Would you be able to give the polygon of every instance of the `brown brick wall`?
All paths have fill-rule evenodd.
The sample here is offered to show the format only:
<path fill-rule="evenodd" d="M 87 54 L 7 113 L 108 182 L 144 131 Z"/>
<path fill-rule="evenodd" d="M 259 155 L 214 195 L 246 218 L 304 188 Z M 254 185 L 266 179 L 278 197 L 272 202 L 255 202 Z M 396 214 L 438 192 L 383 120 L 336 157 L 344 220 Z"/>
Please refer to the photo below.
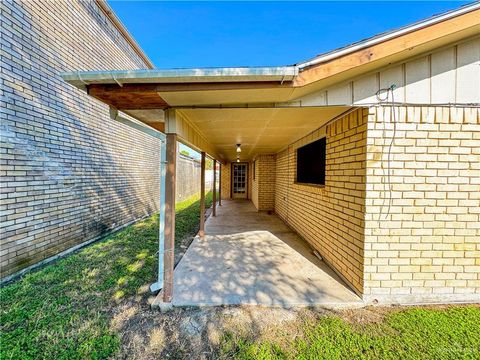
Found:
<path fill-rule="evenodd" d="M 278 215 L 321 253 L 324 258 L 359 292 L 363 292 L 363 269 L 365 190 L 366 134 L 368 110 L 360 109 L 322 128 L 290 145 L 276 156 L 275 210 Z M 299 184 L 295 184 L 296 162 L 296 149 L 325 136 L 327 137 L 326 182 L 325 187 Z"/>
<path fill-rule="evenodd" d="M 0 151 L 2 185 L 1 202 L 1 265 L 3 277 L 83 242 L 104 234 L 130 221 L 155 211 L 157 207 L 158 159 L 158 141 L 110 120 L 107 107 L 66 83 L 59 76 L 59 72 L 72 70 L 125 69 L 146 68 L 142 61 L 93 1 L 7 1 L 0 1 L 2 50 L 1 73 L 1 104 L 0 109 L 2 141 Z"/>
<path fill-rule="evenodd" d="M 478 108 L 416 107 L 395 107 L 396 130 L 395 140 L 392 145 L 393 127 L 392 107 L 371 108 L 368 120 L 366 223 L 365 234 L 365 298 L 392 301 L 457 301 L 480 300 L 480 113 Z M 387 166 L 390 146 L 390 178 Z"/>
<path fill-rule="evenodd" d="M 275 154 L 271 155 L 267 154 L 257 155 L 255 162 L 255 170 L 252 163 L 252 201 L 257 209 L 257 210 L 261 211 L 274 210 L 275 204 L 275 189 L 276 167 L 276 158 Z M 255 177 L 253 177 L 253 170 L 255 171 Z"/>

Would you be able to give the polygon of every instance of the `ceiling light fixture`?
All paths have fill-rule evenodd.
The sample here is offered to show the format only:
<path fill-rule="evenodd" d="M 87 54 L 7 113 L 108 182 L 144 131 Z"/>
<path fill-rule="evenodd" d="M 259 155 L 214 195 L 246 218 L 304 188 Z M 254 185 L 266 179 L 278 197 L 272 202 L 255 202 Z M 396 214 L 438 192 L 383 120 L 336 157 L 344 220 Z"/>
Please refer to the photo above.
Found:
<path fill-rule="evenodd" d="M 242 151 L 241 148 L 241 144 L 236 144 L 237 147 L 236 152 L 239 153 Z"/>

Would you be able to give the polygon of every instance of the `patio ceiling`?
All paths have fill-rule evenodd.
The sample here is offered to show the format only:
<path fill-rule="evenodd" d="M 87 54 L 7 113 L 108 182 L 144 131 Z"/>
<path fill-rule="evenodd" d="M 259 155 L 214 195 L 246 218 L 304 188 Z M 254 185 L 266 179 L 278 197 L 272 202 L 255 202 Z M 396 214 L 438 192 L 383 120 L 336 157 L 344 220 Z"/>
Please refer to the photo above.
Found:
<path fill-rule="evenodd" d="M 349 107 L 324 107 L 306 108 L 265 108 L 207 109 L 181 109 L 181 113 L 188 118 L 198 131 L 202 133 L 224 159 L 230 161 L 235 161 L 237 157 L 236 144 L 241 144 L 240 160 L 251 160 L 258 154 L 275 153 L 302 137 L 320 127 L 328 121 L 350 109 Z"/>

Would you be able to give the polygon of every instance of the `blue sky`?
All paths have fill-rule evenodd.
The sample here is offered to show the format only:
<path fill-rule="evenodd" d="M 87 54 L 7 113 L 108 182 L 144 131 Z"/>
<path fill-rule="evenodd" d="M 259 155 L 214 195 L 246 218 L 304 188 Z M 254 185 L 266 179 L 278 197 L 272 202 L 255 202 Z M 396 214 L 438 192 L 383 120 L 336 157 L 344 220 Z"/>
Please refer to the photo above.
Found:
<path fill-rule="evenodd" d="M 460 6 L 466 2 L 435 2 L 431 1 L 419 2 L 218 2 L 109 1 L 111 6 L 153 62 L 159 68 L 290 65 L 310 58 L 316 55 L 363 39 Z"/>

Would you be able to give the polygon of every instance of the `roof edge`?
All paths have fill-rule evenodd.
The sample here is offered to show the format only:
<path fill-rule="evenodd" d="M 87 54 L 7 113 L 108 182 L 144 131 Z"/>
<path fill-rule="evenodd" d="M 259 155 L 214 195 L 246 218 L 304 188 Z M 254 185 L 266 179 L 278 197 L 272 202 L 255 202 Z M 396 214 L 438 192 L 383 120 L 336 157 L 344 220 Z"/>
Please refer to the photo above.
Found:
<path fill-rule="evenodd" d="M 326 62 L 351 53 L 395 38 L 415 31 L 453 18 L 476 10 L 480 9 L 480 2 L 476 0 L 476 2 L 436 15 L 388 32 L 374 36 L 358 42 L 353 43 L 344 47 L 333 50 L 317 56 L 309 60 L 296 64 L 300 71 L 304 70 L 306 68 Z"/>
<path fill-rule="evenodd" d="M 132 47 L 137 54 L 146 64 L 150 69 L 154 69 L 155 66 L 134 38 L 127 29 L 126 27 L 117 16 L 106 0 L 94 0 L 98 6 L 107 17 Z"/>
<path fill-rule="evenodd" d="M 66 72 L 59 74 L 63 79 L 73 85 L 80 87 L 92 84 L 115 84 L 122 85 L 128 83 L 182 83 L 195 82 L 199 83 L 204 82 L 255 82 L 276 81 L 280 82 L 291 81 L 298 73 L 296 66 L 286 66 L 284 67 L 251 67 L 217 68 L 167 69 L 166 70 L 154 69 L 89 71 L 78 71 Z"/>

